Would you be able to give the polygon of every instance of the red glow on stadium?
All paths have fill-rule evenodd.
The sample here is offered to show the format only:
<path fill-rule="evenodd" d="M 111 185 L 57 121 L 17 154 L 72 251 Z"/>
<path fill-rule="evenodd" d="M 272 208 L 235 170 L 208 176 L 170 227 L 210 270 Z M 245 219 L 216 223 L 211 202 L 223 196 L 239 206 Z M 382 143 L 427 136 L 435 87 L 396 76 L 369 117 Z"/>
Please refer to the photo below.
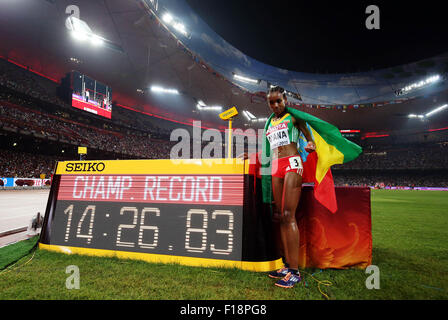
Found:
<path fill-rule="evenodd" d="M 19 63 L 19 62 L 13 60 L 2 56 L 0 56 L 1 59 L 7 60 L 7 61 L 16 65 L 24 69 L 34 73 L 47 79 L 52 81 L 56 83 L 60 83 L 60 81 L 50 77 L 46 75 L 31 68 Z"/>
<path fill-rule="evenodd" d="M 439 131 L 448 130 L 448 127 L 444 127 L 444 128 L 431 129 L 427 130 L 430 132 Z"/>
<path fill-rule="evenodd" d="M 365 133 L 361 139 L 363 140 L 369 138 L 378 138 L 391 136 L 388 134 L 376 132 L 368 132 L 370 133 Z"/>

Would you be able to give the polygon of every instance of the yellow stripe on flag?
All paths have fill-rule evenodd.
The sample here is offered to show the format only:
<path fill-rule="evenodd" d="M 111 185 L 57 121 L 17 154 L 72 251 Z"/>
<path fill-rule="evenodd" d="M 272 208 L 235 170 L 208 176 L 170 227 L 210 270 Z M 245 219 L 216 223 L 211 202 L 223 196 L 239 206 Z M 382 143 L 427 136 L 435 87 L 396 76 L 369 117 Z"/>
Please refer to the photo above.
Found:
<path fill-rule="evenodd" d="M 316 145 L 316 149 L 318 160 L 316 166 L 316 179 L 319 184 L 325 176 L 328 170 L 332 165 L 337 164 L 342 164 L 344 159 L 344 154 L 340 152 L 337 148 L 329 144 L 311 127 L 312 134 L 314 138 L 314 141 Z"/>

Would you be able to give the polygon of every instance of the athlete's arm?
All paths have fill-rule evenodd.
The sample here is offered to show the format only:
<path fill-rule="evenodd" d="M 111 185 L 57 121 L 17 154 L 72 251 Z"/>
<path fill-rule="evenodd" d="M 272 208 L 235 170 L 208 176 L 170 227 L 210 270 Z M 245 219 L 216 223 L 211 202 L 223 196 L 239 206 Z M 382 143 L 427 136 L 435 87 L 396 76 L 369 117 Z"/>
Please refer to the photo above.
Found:
<path fill-rule="evenodd" d="M 295 123 L 294 124 L 304 135 L 308 143 L 305 149 L 308 153 L 315 151 L 316 147 L 311 135 L 310 131 L 309 131 L 305 121 L 304 121 L 300 119 L 295 119 Z"/>

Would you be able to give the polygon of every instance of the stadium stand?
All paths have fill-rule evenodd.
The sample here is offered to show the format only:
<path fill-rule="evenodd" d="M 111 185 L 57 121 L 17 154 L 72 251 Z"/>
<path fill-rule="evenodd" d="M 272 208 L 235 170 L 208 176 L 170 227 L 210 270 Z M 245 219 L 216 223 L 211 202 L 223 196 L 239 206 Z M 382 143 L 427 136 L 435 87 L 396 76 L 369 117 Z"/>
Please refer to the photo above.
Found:
<path fill-rule="evenodd" d="M 57 84 L 4 60 L 0 59 L 0 176 L 37 178 L 42 174 L 51 175 L 56 160 L 78 159 L 76 152 L 76 146 L 87 146 L 90 159 L 127 159 L 131 158 L 160 159 L 169 159 L 171 148 L 178 142 L 170 141 L 170 131 L 163 125 L 166 121 L 120 107 L 114 106 L 111 120 L 94 116 L 73 108 L 56 96 Z M 437 142 L 376 145 L 371 142 L 362 144 L 364 151 L 362 155 L 350 163 L 333 166 L 333 174 L 336 185 L 374 185 L 380 182 L 392 186 L 415 186 L 448 187 L 448 137 Z M 226 149 L 223 145 L 222 156 L 226 156 Z"/>

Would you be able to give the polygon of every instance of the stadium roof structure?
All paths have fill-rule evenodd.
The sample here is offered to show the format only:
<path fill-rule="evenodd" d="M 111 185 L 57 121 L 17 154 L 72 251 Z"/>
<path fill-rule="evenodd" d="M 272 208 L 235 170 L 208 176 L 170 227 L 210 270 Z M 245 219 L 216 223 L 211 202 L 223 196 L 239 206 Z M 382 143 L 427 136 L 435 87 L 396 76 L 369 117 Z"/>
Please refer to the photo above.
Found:
<path fill-rule="evenodd" d="M 185 0 L 132 0 L 77 1 L 76 7 L 68 0 L 40 0 L 36 1 L 17 0 L 0 3 L 0 56 L 12 62 L 25 66 L 42 75 L 58 81 L 70 70 L 77 70 L 111 86 L 113 90 L 113 98 L 119 105 L 189 124 L 194 120 L 202 120 L 204 126 L 224 129 L 226 125 L 219 118 L 217 112 L 197 110 L 198 100 L 209 106 L 221 106 L 225 109 L 235 106 L 241 111 L 248 110 L 258 118 L 266 117 L 270 112 L 264 97 L 269 85 L 280 85 L 290 92 L 289 100 L 292 106 L 310 113 L 336 125 L 341 129 L 359 129 L 367 131 L 395 130 L 419 126 L 433 128 L 447 126 L 448 116 L 432 117 L 431 122 L 408 118 L 409 113 L 420 114 L 425 113 L 448 101 L 448 82 L 445 77 L 448 70 L 448 54 L 442 54 L 412 63 L 366 72 L 327 74 L 291 71 L 263 63 L 245 54 L 230 44 L 210 28 Z M 67 18 L 74 14 L 87 23 L 91 30 L 108 41 L 109 46 L 95 46 L 73 39 L 66 25 Z M 397 96 L 397 91 L 438 73 L 442 80 L 438 82 Z M 242 128 L 261 128 L 264 124 L 247 121 L 244 117 L 238 117 L 233 125 Z M 179 95 L 156 94 L 149 90 L 152 85 L 178 89 Z M 172 18 L 164 17 L 167 12 Z"/>

